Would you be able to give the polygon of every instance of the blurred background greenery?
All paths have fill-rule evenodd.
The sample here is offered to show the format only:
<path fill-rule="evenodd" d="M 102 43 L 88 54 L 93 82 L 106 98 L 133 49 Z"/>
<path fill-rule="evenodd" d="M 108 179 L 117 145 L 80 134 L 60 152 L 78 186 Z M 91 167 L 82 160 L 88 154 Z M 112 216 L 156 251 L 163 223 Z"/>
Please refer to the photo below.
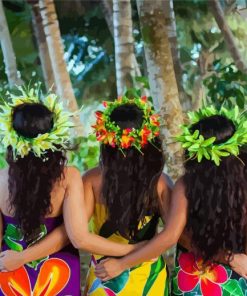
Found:
<path fill-rule="evenodd" d="M 105 99 L 113 99 L 117 96 L 114 45 L 114 40 L 108 22 L 108 16 L 104 7 L 104 1 L 82 1 L 76 0 L 64 1 L 54 0 L 55 6 L 64 49 L 64 56 L 76 99 L 79 106 L 83 105 L 81 120 L 83 124 L 83 136 L 78 154 L 71 156 L 71 161 L 83 171 L 95 165 L 98 158 L 98 146 L 93 136 L 87 137 L 90 133 L 90 126 L 94 119 L 93 112 L 98 108 L 101 101 Z M 179 53 L 182 89 L 190 105 L 189 109 L 198 108 L 203 100 L 219 106 L 223 103 L 229 106 L 237 105 L 242 109 L 246 107 L 247 84 L 246 73 L 241 72 L 235 65 L 232 57 L 226 45 L 225 37 L 217 25 L 214 16 L 211 12 L 208 1 L 202 0 L 189 0 L 185 1 L 173 0 L 177 38 L 177 49 Z M 25 84 L 41 81 L 45 92 L 45 83 L 41 65 L 37 41 L 35 37 L 32 8 L 36 1 L 12 0 L 2 1 L 5 14 L 17 63 L 18 74 Z M 242 55 L 243 59 L 247 61 L 246 1 L 221 0 L 220 4 L 224 12 L 224 17 L 234 36 L 236 44 Z M 147 73 L 148 69 L 145 59 L 144 50 L 144 39 L 148 37 L 145 31 L 141 32 L 136 2 L 131 0 L 134 44 L 134 51 L 140 70 L 141 76 L 135 79 L 148 87 Z M 0 49 L 0 95 L 4 99 L 6 91 L 10 89 L 5 71 L 3 52 Z M 6 166 L 2 152 L 0 158 L 0 167 Z"/>

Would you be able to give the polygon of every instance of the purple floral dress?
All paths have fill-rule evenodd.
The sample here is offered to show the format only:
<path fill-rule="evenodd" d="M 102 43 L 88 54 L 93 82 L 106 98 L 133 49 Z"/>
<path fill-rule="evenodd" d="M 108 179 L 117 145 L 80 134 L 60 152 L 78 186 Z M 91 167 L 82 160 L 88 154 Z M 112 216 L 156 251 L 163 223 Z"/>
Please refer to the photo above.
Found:
<path fill-rule="evenodd" d="M 80 265 L 78 252 L 71 245 L 50 256 L 31 262 L 20 268 L 12 272 L 0 272 L 0 295 L 13 296 L 70 296 L 80 296 Z M 3 215 L 3 250 L 9 250 L 22 251 L 44 237 L 63 222 L 62 217 L 49 218 L 45 218 L 43 223 L 30 243 L 25 240 L 17 223 L 17 222 L 14 218 Z"/>

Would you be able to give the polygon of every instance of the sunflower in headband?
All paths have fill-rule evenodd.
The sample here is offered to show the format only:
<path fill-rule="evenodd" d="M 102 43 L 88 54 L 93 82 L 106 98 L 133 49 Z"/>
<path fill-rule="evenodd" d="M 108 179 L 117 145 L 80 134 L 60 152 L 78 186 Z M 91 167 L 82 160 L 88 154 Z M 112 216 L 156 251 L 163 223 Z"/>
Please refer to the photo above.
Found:
<path fill-rule="evenodd" d="M 160 120 L 159 115 L 155 113 L 150 102 L 149 102 L 145 96 L 132 99 L 128 99 L 127 97 L 120 97 L 116 100 L 112 102 L 103 102 L 104 111 L 98 111 L 95 113 L 96 117 L 96 124 L 92 126 L 96 133 L 97 140 L 101 143 L 116 147 L 124 153 L 124 149 L 132 147 L 136 148 L 138 151 L 142 153 L 142 149 L 148 142 L 152 144 L 154 139 L 159 136 L 160 124 Z M 143 121 L 142 125 L 140 129 L 130 128 L 122 129 L 113 121 L 111 121 L 110 117 L 113 110 L 118 107 L 125 104 L 132 105 L 136 105 L 143 113 Z"/>
<path fill-rule="evenodd" d="M 187 150 L 189 155 L 189 159 L 197 159 L 198 162 L 201 162 L 203 158 L 209 160 L 213 161 L 218 167 L 222 157 L 226 157 L 232 155 L 238 157 L 240 151 L 239 149 L 247 144 L 247 122 L 246 117 L 243 112 L 241 115 L 237 106 L 233 109 L 229 110 L 223 107 L 219 110 L 212 106 L 208 106 L 203 108 L 198 111 L 187 113 L 190 120 L 190 125 L 182 125 L 182 134 L 176 138 L 178 142 L 182 143 L 182 147 Z M 225 117 L 233 122 L 235 128 L 235 132 L 228 140 L 223 143 L 216 143 L 216 137 L 212 137 L 205 139 L 202 134 L 200 136 L 199 130 L 195 130 L 192 134 L 191 130 L 192 126 L 197 123 L 201 120 L 208 117 L 214 116 L 219 115 Z"/>
<path fill-rule="evenodd" d="M 51 93 L 41 99 L 38 90 L 31 89 L 29 90 L 19 87 L 21 95 L 17 96 L 9 94 L 9 102 L 4 101 L 4 104 L 0 106 L 0 137 L 2 145 L 6 150 L 10 146 L 12 146 L 14 158 L 23 157 L 32 152 L 35 156 L 44 158 L 47 150 L 57 151 L 58 150 L 65 150 L 69 148 L 71 143 L 70 140 L 70 129 L 74 127 L 74 124 L 69 120 L 74 114 L 64 110 L 62 103 L 59 103 L 56 95 Z M 23 104 L 42 104 L 53 113 L 53 127 L 49 132 L 39 135 L 33 138 L 26 137 L 19 135 L 13 127 L 13 113 L 16 107 L 17 107 Z"/>

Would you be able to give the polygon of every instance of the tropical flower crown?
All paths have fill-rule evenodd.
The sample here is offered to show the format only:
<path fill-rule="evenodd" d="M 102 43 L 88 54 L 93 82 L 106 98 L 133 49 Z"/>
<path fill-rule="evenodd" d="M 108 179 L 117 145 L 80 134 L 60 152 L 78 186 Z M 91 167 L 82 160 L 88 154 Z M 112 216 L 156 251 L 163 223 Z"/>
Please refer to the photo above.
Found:
<path fill-rule="evenodd" d="M 159 135 L 160 131 L 160 120 L 159 115 L 155 113 L 151 104 L 145 96 L 132 99 L 127 99 L 129 98 L 125 97 L 120 97 L 116 100 L 112 102 L 103 101 L 104 110 L 103 112 L 99 111 L 95 112 L 96 118 L 96 124 L 92 126 L 95 130 L 97 139 L 101 143 L 116 147 L 122 151 L 125 156 L 123 149 L 127 149 L 131 147 L 135 148 L 142 153 L 141 149 L 145 146 L 148 142 L 154 145 L 153 140 Z M 132 105 L 136 105 L 143 113 L 143 121 L 142 125 L 140 129 L 131 128 L 121 129 L 115 122 L 111 121 L 110 117 L 113 110 L 118 107 L 125 104 Z"/>
<path fill-rule="evenodd" d="M 57 151 L 58 150 L 65 150 L 69 148 L 71 144 L 70 139 L 70 129 L 74 127 L 74 124 L 70 121 L 70 117 L 75 115 L 67 111 L 63 108 L 63 104 L 58 102 L 58 97 L 54 94 L 51 93 L 43 98 L 40 97 L 38 89 L 33 89 L 27 90 L 22 87 L 18 87 L 22 95 L 16 96 L 12 94 L 9 94 L 10 102 L 4 101 L 4 105 L 0 105 L 1 112 L 0 113 L 0 137 L 2 146 L 6 149 L 10 145 L 13 150 L 14 160 L 18 157 L 22 158 L 31 152 L 38 157 L 42 157 L 45 161 L 45 155 L 47 150 Z M 13 112 L 14 108 L 22 104 L 32 104 L 37 103 L 42 104 L 48 108 L 53 114 L 53 127 L 48 133 L 40 134 L 34 138 L 29 138 L 18 134 L 13 127 Z"/>
<path fill-rule="evenodd" d="M 198 111 L 187 113 L 190 120 L 190 124 L 181 126 L 183 133 L 176 138 L 178 142 L 182 143 L 182 147 L 188 151 L 189 155 L 189 159 L 197 159 L 198 163 L 204 158 L 213 161 L 218 167 L 222 157 L 226 157 L 230 155 L 238 156 L 240 152 L 239 149 L 247 144 L 247 122 L 246 117 L 243 112 L 241 115 L 237 106 L 233 109 L 229 110 L 223 107 L 219 110 L 212 106 L 208 106 L 203 108 Z M 200 136 L 199 130 L 195 130 L 192 134 L 191 127 L 198 122 L 203 119 L 215 115 L 220 115 L 225 117 L 231 120 L 235 127 L 235 132 L 232 137 L 227 140 L 226 142 L 217 144 L 215 142 L 217 137 L 213 137 L 206 139 L 201 135 Z"/>

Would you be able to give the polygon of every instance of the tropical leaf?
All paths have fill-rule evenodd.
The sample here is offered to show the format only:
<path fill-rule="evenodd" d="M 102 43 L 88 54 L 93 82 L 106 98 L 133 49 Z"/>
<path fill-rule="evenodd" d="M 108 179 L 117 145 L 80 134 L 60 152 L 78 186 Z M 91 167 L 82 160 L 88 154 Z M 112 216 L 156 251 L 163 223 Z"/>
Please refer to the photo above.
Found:
<path fill-rule="evenodd" d="M 108 281 L 103 283 L 103 286 L 108 288 L 112 290 L 116 294 L 122 291 L 127 283 L 129 279 L 129 270 L 125 270 L 124 272 L 117 277 L 112 279 Z"/>
<path fill-rule="evenodd" d="M 4 241 L 5 243 L 11 250 L 16 251 L 18 252 L 23 251 L 23 246 L 19 243 L 15 241 L 9 237 L 8 236 L 4 236 Z"/>
<path fill-rule="evenodd" d="M 230 296 L 232 295 L 237 296 L 245 296 L 238 281 L 234 279 L 230 279 L 225 283 L 221 285 L 221 287 L 223 291 L 223 295 Z"/>
<path fill-rule="evenodd" d="M 148 295 L 149 292 L 152 287 L 158 276 L 160 271 L 164 268 L 165 268 L 165 265 L 164 260 L 162 256 L 160 256 L 157 261 L 152 264 L 150 269 L 150 273 L 143 290 L 143 295 Z M 161 292 L 162 294 L 162 291 Z"/>

